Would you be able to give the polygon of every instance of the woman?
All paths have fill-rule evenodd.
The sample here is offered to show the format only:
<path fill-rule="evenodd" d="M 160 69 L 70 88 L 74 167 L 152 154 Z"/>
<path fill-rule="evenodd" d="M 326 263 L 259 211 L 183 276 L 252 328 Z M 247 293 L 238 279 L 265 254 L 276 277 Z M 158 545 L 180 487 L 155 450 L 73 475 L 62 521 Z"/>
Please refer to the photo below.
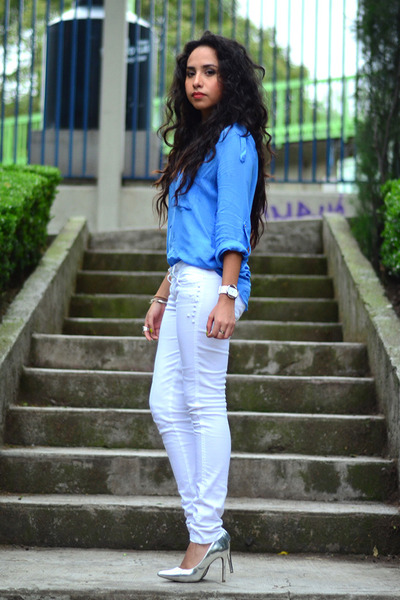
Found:
<path fill-rule="evenodd" d="M 236 321 L 247 307 L 250 290 L 249 256 L 263 230 L 263 216 L 266 210 L 265 169 L 270 137 L 266 130 L 267 112 L 263 102 L 261 83 L 264 70 L 252 62 L 243 46 L 235 41 L 207 32 L 198 40 L 189 42 L 177 60 L 173 82 L 167 102 L 167 121 L 162 129 L 164 140 L 171 148 L 167 163 L 157 183 L 161 189 L 156 204 L 161 223 L 168 213 L 167 256 L 170 269 L 154 297 L 146 317 L 143 332 L 148 340 L 159 340 L 150 397 L 150 407 L 167 451 L 182 501 L 190 542 L 181 565 L 158 573 L 160 577 L 176 581 L 192 582 L 201 580 L 214 560 L 222 558 L 222 580 L 225 581 L 225 561 L 228 560 L 231 572 L 230 537 L 222 527 L 222 517 L 226 495 L 231 445 L 226 406 L 225 387 L 230 337 L 234 330 Z"/>

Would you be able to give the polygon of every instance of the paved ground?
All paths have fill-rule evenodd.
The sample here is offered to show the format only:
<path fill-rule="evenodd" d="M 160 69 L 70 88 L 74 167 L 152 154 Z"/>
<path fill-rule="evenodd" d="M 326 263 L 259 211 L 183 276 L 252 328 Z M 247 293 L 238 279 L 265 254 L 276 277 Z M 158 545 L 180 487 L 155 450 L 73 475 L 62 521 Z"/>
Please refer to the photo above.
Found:
<path fill-rule="evenodd" d="M 113 600 L 138 599 L 142 600 L 207 598 L 214 599 L 323 600 L 400 600 L 400 563 L 399 559 L 351 557 L 335 557 L 299 555 L 285 556 L 267 555 L 233 554 L 235 574 L 229 575 L 226 584 L 221 583 L 220 560 L 213 563 L 206 579 L 199 584 L 178 584 L 159 579 L 156 574 L 158 569 L 175 566 L 181 558 L 181 554 L 161 552 L 143 552 L 115 550 L 99 550 L 23 548 L 0 547 L 0 600 L 77 600 L 90 599 Z"/>

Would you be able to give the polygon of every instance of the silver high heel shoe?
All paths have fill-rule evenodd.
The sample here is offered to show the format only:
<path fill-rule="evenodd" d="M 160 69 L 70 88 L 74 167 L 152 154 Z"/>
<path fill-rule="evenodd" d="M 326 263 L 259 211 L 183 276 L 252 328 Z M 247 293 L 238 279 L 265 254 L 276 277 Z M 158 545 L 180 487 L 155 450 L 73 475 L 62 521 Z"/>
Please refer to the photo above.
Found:
<path fill-rule="evenodd" d="M 230 549 L 230 536 L 224 529 L 221 537 L 216 541 L 211 544 L 204 557 L 197 566 L 191 569 L 184 569 L 177 567 L 167 570 L 162 570 L 158 572 L 158 576 L 172 581 L 189 583 L 193 582 L 197 582 L 201 580 L 205 577 L 212 562 L 219 558 L 222 560 L 222 582 L 225 582 L 225 562 L 227 559 L 231 573 L 233 573 L 233 568 Z"/>

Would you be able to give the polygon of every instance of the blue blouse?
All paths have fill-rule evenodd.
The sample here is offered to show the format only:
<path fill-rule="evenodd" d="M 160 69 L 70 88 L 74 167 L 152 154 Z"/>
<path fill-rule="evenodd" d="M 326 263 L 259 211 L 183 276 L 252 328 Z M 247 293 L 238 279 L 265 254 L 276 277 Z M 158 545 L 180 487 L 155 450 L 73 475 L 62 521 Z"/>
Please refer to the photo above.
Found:
<path fill-rule="evenodd" d="M 253 137 L 249 135 L 243 126 L 235 124 L 223 130 L 217 143 L 215 156 L 211 161 L 203 163 L 199 169 L 192 186 L 187 193 L 180 193 L 176 201 L 175 193 L 180 181 L 179 176 L 170 186 L 169 195 L 167 246 L 167 261 L 171 267 L 181 260 L 188 264 L 206 269 L 212 269 L 222 275 L 223 255 L 226 251 L 235 251 L 241 253 L 243 257 L 238 282 L 238 290 L 247 308 L 250 291 L 250 272 L 248 261 L 251 252 L 250 243 L 251 224 L 250 216 L 258 174 L 258 157 Z"/>

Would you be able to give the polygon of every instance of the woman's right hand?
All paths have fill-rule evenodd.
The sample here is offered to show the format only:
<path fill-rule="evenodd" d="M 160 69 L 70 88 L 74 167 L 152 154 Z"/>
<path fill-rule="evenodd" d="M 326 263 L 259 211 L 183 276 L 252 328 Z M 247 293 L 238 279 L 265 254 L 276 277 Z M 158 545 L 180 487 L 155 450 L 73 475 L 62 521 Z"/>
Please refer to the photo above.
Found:
<path fill-rule="evenodd" d="M 157 302 L 153 302 L 150 307 L 146 315 L 144 325 L 149 329 L 143 332 L 148 341 L 158 340 L 162 319 L 165 311 L 166 305 Z"/>

